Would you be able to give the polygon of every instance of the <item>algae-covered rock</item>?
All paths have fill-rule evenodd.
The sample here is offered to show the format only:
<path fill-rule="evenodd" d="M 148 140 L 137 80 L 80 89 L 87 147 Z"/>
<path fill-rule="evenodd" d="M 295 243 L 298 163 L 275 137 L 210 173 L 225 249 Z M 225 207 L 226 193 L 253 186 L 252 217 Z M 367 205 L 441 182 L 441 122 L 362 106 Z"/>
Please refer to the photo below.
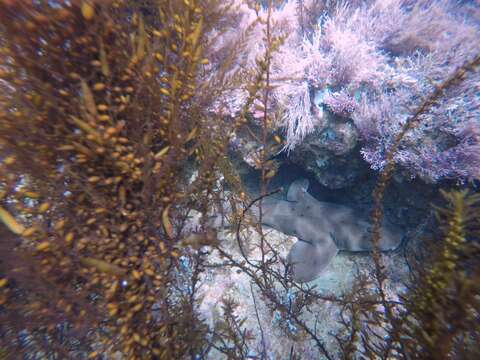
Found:
<path fill-rule="evenodd" d="M 343 188 L 351 185 L 369 169 L 361 157 L 358 146 L 358 132 L 351 120 L 336 116 L 328 111 L 323 111 L 323 116 L 326 121 L 326 125 L 322 128 L 318 128 L 313 132 L 306 136 L 302 143 L 296 147 L 294 151 L 290 154 L 290 160 L 313 174 L 318 182 L 324 186 L 333 189 Z"/>

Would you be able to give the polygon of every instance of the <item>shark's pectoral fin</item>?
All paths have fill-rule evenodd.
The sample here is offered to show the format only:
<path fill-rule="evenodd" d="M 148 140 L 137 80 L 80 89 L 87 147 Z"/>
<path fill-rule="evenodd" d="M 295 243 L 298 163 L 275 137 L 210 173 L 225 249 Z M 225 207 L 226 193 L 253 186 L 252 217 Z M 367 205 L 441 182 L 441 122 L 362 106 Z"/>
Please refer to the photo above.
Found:
<path fill-rule="evenodd" d="M 293 182 L 290 186 L 287 195 L 287 200 L 290 201 L 299 201 L 307 191 L 309 186 L 309 180 L 307 179 L 298 179 Z"/>
<path fill-rule="evenodd" d="M 309 242 L 300 240 L 295 243 L 290 250 L 287 260 L 292 267 L 293 279 L 298 282 L 308 282 L 313 280 L 319 276 L 331 262 L 334 257 L 338 252 L 338 248 L 330 237 L 320 243 L 316 242 Z"/>

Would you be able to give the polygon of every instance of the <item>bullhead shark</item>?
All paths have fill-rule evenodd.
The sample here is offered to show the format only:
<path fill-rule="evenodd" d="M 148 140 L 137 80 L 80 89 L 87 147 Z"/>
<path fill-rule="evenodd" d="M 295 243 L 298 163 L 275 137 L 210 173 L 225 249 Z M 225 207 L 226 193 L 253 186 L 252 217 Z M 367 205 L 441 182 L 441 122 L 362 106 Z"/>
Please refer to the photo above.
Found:
<path fill-rule="evenodd" d="M 262 224 L 269 226 L 288 235 L 297 237 L 298 241 L 290 249 L 287 259 L 292 268 L 293 277 L 296 282 L 309 282 L 320 276 L 328 266 L 339 251 L 350 251 L 357 252 L 374 250 L 369 230 L 371 225 L 364 213 L 350 207 L 321 201 L 316 199 L 308 193 L 309 181 L 305 179 L 300 179 L 293 182 L 288 191 L 286 200 L 267 198 L 262 201 Z M 382 223 L 379 251 L 387 251 L 396 249 L 402 243 L 402 233 L 399 227 L 392 225 L 385 218 Z M 258 216 L 258 207 L 253 209 L 254 216 Z"/>

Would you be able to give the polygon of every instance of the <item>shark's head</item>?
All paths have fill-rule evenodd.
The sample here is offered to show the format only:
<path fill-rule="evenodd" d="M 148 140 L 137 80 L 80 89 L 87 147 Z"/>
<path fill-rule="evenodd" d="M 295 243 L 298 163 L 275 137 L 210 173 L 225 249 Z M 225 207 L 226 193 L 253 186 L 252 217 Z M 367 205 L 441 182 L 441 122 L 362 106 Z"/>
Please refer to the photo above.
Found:
<path fill-rule="evenodd" d="M 287 195 L 287 200 L 293 202 L 300 201 L 304 195 L 307 191 L 309 186 L 309 181 L 308 179 L 300 178 L 302 179 L 295 180 L 290 186 Z"/>

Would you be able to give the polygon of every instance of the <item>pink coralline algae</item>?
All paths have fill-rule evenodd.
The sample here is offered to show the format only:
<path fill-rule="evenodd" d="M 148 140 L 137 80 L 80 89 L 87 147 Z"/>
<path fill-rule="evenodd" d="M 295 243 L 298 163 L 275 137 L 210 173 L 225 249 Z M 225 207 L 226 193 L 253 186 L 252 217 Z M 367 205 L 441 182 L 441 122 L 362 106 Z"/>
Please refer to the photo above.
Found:
<path fill-rule="evenodd" d="M 330 111 L 337 115 L 342 117 L 349 118 L 355 110 L 356 106 L 356 101 L 348 94 L 344 91 L 333 93 L 327 93 L 324 98 L 323 102 L 327 107 Z"/>
<path fill-rule="evenodd" d="M 286 140 L 285 150 L 290 152 L 303 143 L 309 134 L 320 133 L 331 126 L 332 117 L 325 116 L 325 110 L 353 123 L 358 129 L 360 150 L 365 160 L 376 170 L 383 169 L 387 149 L 407 118 L 411 116 L 424 97 L 430 93 L 462 64 L 480 53 L 480 22 L 478 2 L 459 2 L 452 0 L 380 0 L 341 2 L 296 1 L 288 0 L 280 7 L 274 9 L 272 15 L 274 35 L 283 35 L 283 45 L 274 52 L 271 64 L 271 107 L 278 115 L 272 132 L 283 128 Z M 422 116 L 421 126 L 407 135 L 395 159 L 396 163 L 412 177 L 421 177 L 429 183 L 451 178 L 460 181 L 476 179 L 480 173 L 479 140 L 465 128 L 480 128 L 480 77 L 478 72 L 471 74 L 455 88 L 446 92 L 440 101 Z M 224 36 L 216 37 L 214 41 L 244 44 L 245 53 L 238 60 L 238 71 L 255 67 L 255 60 L 265 55 L 265 47 L 258 41 L 263 35 L 254 9 L 239 4 L 238 25 Z M 225 103 L 231 105 L 230 114 L 235 114 L 246 93 L 236 89 Z M 261 8 L 258 15 L 265 19 L 267 11 Z"/>

